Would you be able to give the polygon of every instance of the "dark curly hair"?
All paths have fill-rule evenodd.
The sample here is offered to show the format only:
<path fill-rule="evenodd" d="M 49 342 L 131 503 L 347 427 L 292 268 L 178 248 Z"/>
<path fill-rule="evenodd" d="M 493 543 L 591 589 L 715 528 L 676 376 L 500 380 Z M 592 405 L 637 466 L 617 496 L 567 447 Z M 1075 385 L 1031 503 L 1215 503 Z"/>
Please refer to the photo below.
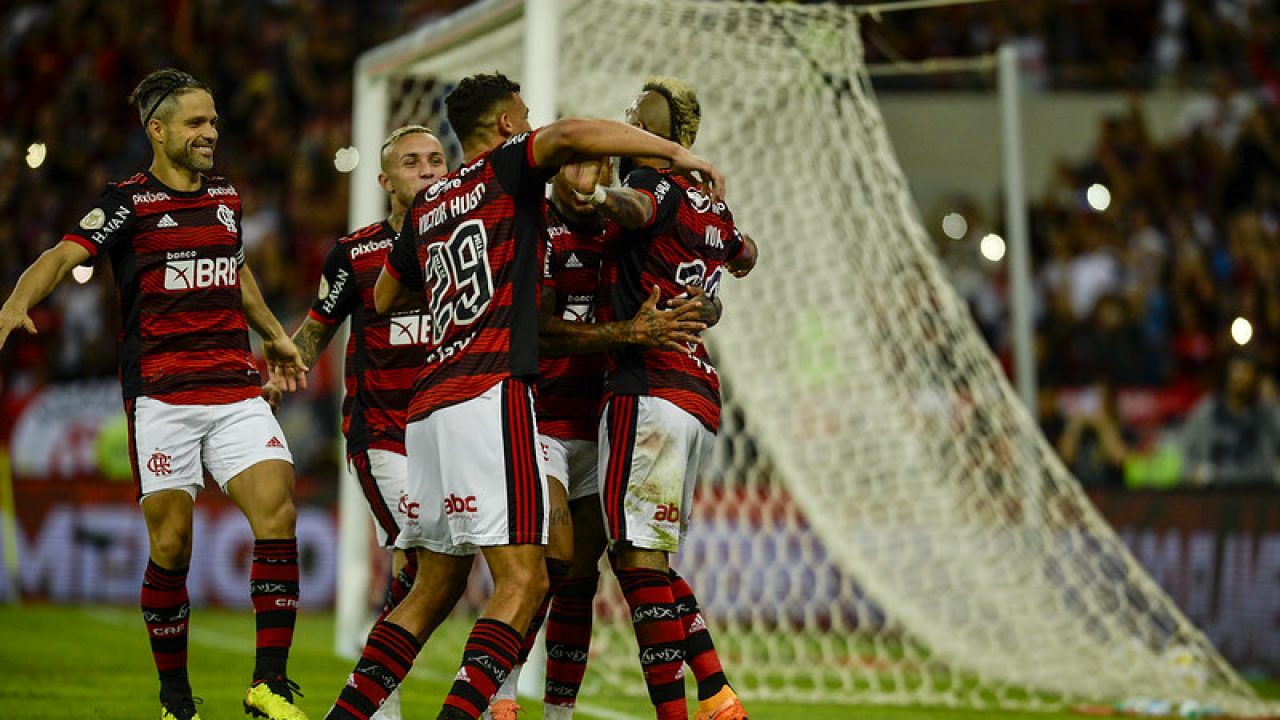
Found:
<path fill-rule="evenodd" d="M 458 138 L 465 143 L 485 122 L 487 117 L 499 103 L 511 100 L 512 96 L 520 92 L 521 86 L 500 73 L 478 74 L 464 78 L 445 99 L 448 120 Z"/>
<path fill-rule="evenodd" d="M 190 74 L 173 68 L 164 68 L 151 73 L 139 83 L 128 98 L 129 102 L 137 107 L 144 127 L 153 116 L 166 121 L 177 108 L 176 97 L 193 89 L 212 93 L 208 86 Z"/>

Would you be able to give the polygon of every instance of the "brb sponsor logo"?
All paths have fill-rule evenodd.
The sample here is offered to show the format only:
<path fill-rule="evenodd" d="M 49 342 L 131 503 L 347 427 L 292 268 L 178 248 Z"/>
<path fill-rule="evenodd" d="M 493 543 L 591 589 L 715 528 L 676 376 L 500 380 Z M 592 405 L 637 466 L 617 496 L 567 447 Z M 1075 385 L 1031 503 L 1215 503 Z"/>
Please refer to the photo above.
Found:
<path fill-rule="evenodd" d="M 653 521 L 664 522 L 678 522 L 680 519 L 680 510 L 679 505 L 673 504 L 659 504 L 657 510 L 653 517 Z"/>
<path fill-rule="evenodd" d="M 164 289 L 171 291 L 183 291 L 216 287 L 232 287 L 236 285 L 238 278 L 237 264 L 234 258 L 227 257 L 217 258 L 204 258 L 174 259 L 188 253 L 170 253 L 170 259 L 165 268 Z"/>
<path fill-rule="evenodd" d="M 451 495 L 443 500 L 445 515 L 453 515 L 459 513 L 473 513 L 477 511 L 477 500 L 475 496 L 460 497 L 456 495 Z"/>

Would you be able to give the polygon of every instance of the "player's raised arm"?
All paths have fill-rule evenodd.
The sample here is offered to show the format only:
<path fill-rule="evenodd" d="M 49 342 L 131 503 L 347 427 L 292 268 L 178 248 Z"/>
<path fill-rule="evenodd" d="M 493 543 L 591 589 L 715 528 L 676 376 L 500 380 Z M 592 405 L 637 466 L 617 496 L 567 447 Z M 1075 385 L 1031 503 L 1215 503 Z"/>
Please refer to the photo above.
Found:
<path fill-rule="evenodd" d="M 611 156 L 660 158 L 668 162 L 673 172 L 692 177 L 706 186 L 718 199 L 724 197 L 725 179 L 715 166 L 678 144 L 636 127 L 617 121 L 580 118 L 565 118 L 538 129 L 533 140 L 531 153 L 534 164 L 540 167 L 558 167 L 572 162 L 576 159 Z M 595 186 L 576 187 L 577 191 L 587 194 L 594 192 Z"/>
<path fill-rule="evenodd" d="M 244 310 L 247 322 L 264 340 L 264 354 L 267 360 L 272 382 L 278 387 L 289 392 L 306 387 L 306 373 L 309 367 L 302 359 L 298 349 L 265 302 L 252 271 L 246 266 L 240 266 L 240 278 Z"/>
<path fill-rule="evenodd" d="M 4 345 L 10 333 L 20 327 L 33 335 L 38 332 L 29 315 L 29 310 L 48 295 L 75 267 L 89 259 L 91 255 L 87 249 L 77 243 L 64 240 L 46 251 L 22 274 L 9 297 L 0 309 L 0 349 Z"/>

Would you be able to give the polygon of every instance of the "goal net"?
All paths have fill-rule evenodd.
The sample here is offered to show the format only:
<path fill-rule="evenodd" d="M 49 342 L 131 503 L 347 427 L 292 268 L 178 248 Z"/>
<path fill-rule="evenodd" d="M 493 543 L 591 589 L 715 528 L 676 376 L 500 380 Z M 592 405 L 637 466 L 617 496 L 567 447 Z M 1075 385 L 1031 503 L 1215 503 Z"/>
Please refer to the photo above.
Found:
<path fill-rule="evenodd" d="M 731 680 L 744 697 L 827 702 L 1049 708 L 1142 695 L 1212 705 L 1239 716 L 1272 713 L 1139 566 L 1062 465 L 1013 391 L 938 264 L 888 139 L 866 74 L 856 12 L 850 7 L 683 0 L 561 0 L 556 114 L 619 118 L 649 74 L 677 75 L 698 90 L 705 116 L 695 149 L 726 171 L 734 217 L 762 246 L 762 263 L 747 280 L 724 282 L 725 317 L 708 340 L 726 387 L 726 419 L 712 468 L 703 476 L 687 550 L 672 560 L 698 594 Z M 366 54 L 358 66 L 356 113 L 359 151 L 372 159 L 385 132 L 406 122 L 446 129 L 442 98 L 465 74 L 498 71 L 523 80 L 524 16 L 520 1 L 487 0 Z M 605 583 L 584 699 L 594 692 L 642 694 L 632 633 L 615 586 Z M 381 192 L 370 176 L 353 178 L 353 223 L 377 219 Z"/>

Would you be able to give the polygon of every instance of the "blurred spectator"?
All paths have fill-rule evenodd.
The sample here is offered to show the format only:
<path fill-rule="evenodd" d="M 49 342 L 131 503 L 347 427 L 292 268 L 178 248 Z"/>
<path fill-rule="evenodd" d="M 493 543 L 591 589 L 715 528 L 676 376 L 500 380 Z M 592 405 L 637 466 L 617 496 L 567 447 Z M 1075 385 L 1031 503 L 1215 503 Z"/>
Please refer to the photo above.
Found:
<path fill-rule="evenodd" d="M 1263 395 L 1264 382 L 1255 359 L 1247 354 L 1234 354 L 1227 361 L 1218 392 L 1202 399 L 1192 412 L 1183 428 L 1183 442 L 1188 484 L 1199 486 L 1207 485 L 1272 484 L 1280 480 L 1280 422 L 1275 403 Z"/>
<path fill-rule="evenodd" d="M 1119 488 L 1124 486 L 1126 462 L 1136 441 L 1132 432 L 1124 428 L 1117 413 L 1115 387 L 1109 382 L 1102 382 L 1076 398 L 1076 406 L 1068 411 L 1065 424 L 1057 441 L 1057 449 L 1063 461 L 1084 486 Z"/>

